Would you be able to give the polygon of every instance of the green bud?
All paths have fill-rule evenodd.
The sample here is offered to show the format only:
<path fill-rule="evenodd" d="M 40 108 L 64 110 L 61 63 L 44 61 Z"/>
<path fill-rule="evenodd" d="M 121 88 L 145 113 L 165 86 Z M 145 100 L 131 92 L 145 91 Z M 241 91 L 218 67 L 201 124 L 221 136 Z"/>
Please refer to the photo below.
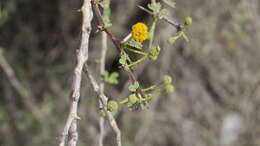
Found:
<path fill-rule="evenodd" d="M 186 17 L 185 20 L 184 25 L 187 26 L 191 24 L 192 24 L 192 18 L 190 17 Z"/>
<path fill-rule="evenodd" d="M 165 89 L 166 93 L 173 93 L 174 91 L 174 89 L 173 85 L 169 84 L 165 86 Z"/>
<path fill-rule="evenodd" d="M 160 52 L 160 48 L 158 45 L 157 47 L 153 47 L 149 53 L 148 54 L 148 58 L 151 60 L 156 60 Z"/>
<path fill-rule="evenodd" d="M 135 94 L 131 94 L 128 98 L 130 104 L 135 104 L 138 100 L 138 99 Z"/>
<path fill-rule="evenodd" d="M 167 85 L 172 83 L 172 79 L 169 75 L 165 75 L 163 78 L 163 82 L 166 86 Z"/>
<path fill-rule="evenodd" d="M 112 100 L 108 102 L 107 107 L 108 111 L 112 112 L 113 113 L 117 112 L 118 110 L 118 103 L 115 101 Z"/>

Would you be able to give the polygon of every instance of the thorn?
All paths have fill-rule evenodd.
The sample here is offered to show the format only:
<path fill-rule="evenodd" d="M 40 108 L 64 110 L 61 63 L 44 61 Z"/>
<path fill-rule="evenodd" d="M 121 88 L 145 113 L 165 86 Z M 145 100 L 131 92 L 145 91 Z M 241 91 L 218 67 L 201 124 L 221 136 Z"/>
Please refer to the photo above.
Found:
<path fill-rule="evenodd" d="M 81 119 L 77 114 L 75 117 L 76 120 L 81 120 Z"/>
<path fill-rule="evenodd" d="M 96 34 L 101 30 L 99 29 L 97 29 L 93 32 Z"/>

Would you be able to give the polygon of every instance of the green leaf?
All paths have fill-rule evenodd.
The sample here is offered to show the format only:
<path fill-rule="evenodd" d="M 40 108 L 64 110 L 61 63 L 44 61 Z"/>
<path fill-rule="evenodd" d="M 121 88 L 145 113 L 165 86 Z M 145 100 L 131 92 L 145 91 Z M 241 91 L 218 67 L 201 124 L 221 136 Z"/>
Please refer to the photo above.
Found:
<path fill-rule="evenodd" d="M 105 23 L 105 26 L 103 27 L 108 28 L 112 26 L 112 23 Z"/>
<path fill-rule="evenodd" d="M 131 84 L 128 88 L 130 91 L 135 92 L 137 88 L 138 90 L 139 86 L 139 83 L 138 82 L 134 82 L 134 84 Z"/>
<path fill-rule="evenodd" d="M 127 63 L 127 59 L 128 57 L 126 53 L 124 52 L 122 52 L 120 56 L 119 63 L 123 65 L 126 65 Z"/>
<path fill-rule="evenodd" d="M 130 39 L 130 40 L 126 42 L 126 45 L 139 49 L 142 49 L 143 46 L 142 43 L 139 42 L 132 39 Z"/>
<path fill-rule="evenodd" d="M 104 0 L 99 4 L 101 4 L 103 8 L 103 12 L 102 16 L 105 23 L 105 27 L 107 28 L 112 26 L 110 19 L 111 13 L 110 4 L 110 0 Z"/>
<path fill-rule="evenodd" d="M 159 12 L 161 8 L 161 4 L 159 3 L 151 3 L 153 4 L 148 4 L 148 8 L 154 11 L 155 12 Z"/>
<path fill-rule="evenodd" d="M 162 0 L 163 2 L 170 6 L 170 7 L 175 8 L 176 3 L 171 0 Z"/>
<path fill-rule="evenodd" d="M 118 78 L 119 74 L 117 72 L 113 72 L 109 75 L 110 74 L 106 71 L 105 70 L 104 77 L 105 82 L 112 84 L 118 84 Z"/>
<path fill-rule="evenodd" d="M 159 13 L 160 16 L 165 16 L 169 14 L 169 11 L 166 9 L 162 9 Z"/>

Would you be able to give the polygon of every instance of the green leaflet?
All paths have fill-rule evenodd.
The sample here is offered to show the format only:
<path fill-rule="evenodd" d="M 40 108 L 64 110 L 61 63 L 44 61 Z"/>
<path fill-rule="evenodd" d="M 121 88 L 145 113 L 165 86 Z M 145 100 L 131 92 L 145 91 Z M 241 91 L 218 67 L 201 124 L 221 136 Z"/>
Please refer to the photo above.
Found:
<path fill-rule="evenodd" d="M 128 88 L 130 91 L 135 92 L 137 88 L 138 90 L 139 86 L 139 83 L 138 82 L 134 82 L 134 84 L 131 84 Z"/>
<path fill-rule="evenodd" d="M 161 7 L 161 4 L 159 3 L 150 3 L 152 4 L 148 4 L 148 8 L 154 11 L 155 12 L 156 12 L 160 11 Z"/>
<path fill-rule="evenodd" d="M 143 46 L 142 43 L 139 42 L 132 39 L 130 39 L 130 40 L 126 42 L 126 45 L 139 49 L 142 49 Z"/>
<path fill-rule="evenodd" d="M 109 72 L 105 71 L 104 76 L 105 83 L 106 82 L 112 84 L 118 84 L 118 78 L 119 74 L 116 72 L 112 72 L 110 75 Z"/>

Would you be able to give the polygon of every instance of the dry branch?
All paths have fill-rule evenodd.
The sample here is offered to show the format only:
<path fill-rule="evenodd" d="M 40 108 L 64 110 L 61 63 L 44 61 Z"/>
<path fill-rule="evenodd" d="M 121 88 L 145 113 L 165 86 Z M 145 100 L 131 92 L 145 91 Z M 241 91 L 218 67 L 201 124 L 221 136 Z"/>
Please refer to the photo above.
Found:
<path fill-rule="evenodd" d="M 98 95 L 102 104 L 103 104 L 103 109 L 106 114 L 107 117 L 110 125 L 115 133 L 116 133 L 117 146 L 121 146 L 122 145 L 121 140 L 121 132 L 111 112 L 108 111 L 106 106 L 105 104 L 108 98 L 108 97 L 103 94 L 105 93 L 102 93 L 100 87 L 89 70 L 88 66 L 86 64 L 85 67 L 86 73 L 89 79 L 94 90 Z"/>
<path fill-rule="evenodd" d="M 31 92 L 26 89 L 19 81 L 16 76 L 14 71 L 7 61 L 3 55 L 3 51 L 0 47 L 0 66 L 3 70 L 7 76 L 9 81 L 12 86 L 17 92 L 20 96 L 25 105 L 37 120 L 42 121 L 42 116 L 43 116 L 41 111 L 40 110 L 37 106 L 32 97 Z"/>
<path fill-rule="evenodd" d="M 77 121 L 79 118 L 77 113 L 78 107 L 78 103 L 80 96 L 80 88 L 81 84 L 82 72 L 84 65 L 88 58 L 88 54 L 89 38 L 91 30 L 91 23 L 93 16 L 90 0 L 84 0 L 81 10 L 81 11 L 83 15 L 83 20 L 82 29 L 81 40 L 79 50 L 78 48 L 76 52 L 77 54 L 76 63 L 76 67 L 74 68 L 74 72 L 72 84 L 72 90 L 70 96 L 70 109 L 68 118 L 61 136 L 60 142 L 59 146 L 64 146 L 65 144 L 66 136 L 68 136 L 68 145 L 71 146 L 76 146 L 77 141 L 78 137 L 77 128 Z"/>

